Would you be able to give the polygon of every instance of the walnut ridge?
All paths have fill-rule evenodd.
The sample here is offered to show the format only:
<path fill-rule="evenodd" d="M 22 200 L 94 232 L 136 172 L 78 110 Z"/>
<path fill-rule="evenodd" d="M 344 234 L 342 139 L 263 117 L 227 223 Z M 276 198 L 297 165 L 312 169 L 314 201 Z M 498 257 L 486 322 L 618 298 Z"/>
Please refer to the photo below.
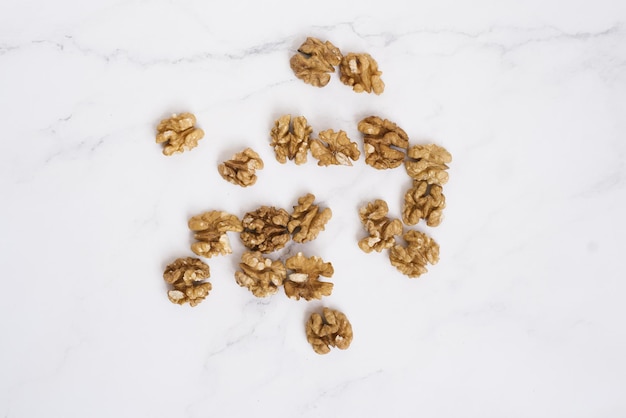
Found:
<path fill-rule="evenodd" d="M 379 96 L 384 90 L 385 85 L 380 77 L 382 72 L 378 70 L 378 64 L 368 53 L 351 53 L 343 57 L 339 66 L 340 72 L 340 78 L 343 83 L 352 87 L 354 92 L 365 92 L 369 93 L 373 92 Z"/>
<path fill-rule="evenodd" d="M 284 163 L 288 160 L 294 160 L 297 165 L 304 164 L 307 160 L 307 155 L 309 147 L 309 139 L 313 129 L 308 124 L 306 118 L 303 116 L 294 117 L 292 121 L 291 115 L 284 115 L 274 122 L 274 126 L 271 130 L 270 134 L 272 141 L 270 145 L 274 148 L 277 162 Z"/>
<path fill-rule="evenodd" d="M 284 262 L 287 269 L 292 271 L 284 282 L 284 287 L 285 293 L 289 298 L 297 300 L 303 297 L 306 301 L 313 299 L 320 299 L 324 296 L 328 296 L 332 293 L 333 283 L 319 281 L 319 276 L 330 277 L 335 273 L 332 264 L 328 262 L 324 262 L 320 257 L 315 256 L 309 257 L 305 257 L 301 251 L 298 254 L 289 258 Z"/>
<path fill-rule="evenodd" d="M 368 165 L 378 169 L 384 169 L 395 168 L 401 165 L 405 158 L 405 152 L 408 147 L 408 136 L 405 131 L 392 122 L 386 119 L 382 119 L 376 116 L 370 116 L 360 121 L 358 125 L 358 130 L 364 134 L 364 140 L 365 160 Z"/>
<path fill-rule="evenodd" d="M 418 277 L 428 271 L 426 267 L 427 264 L 436 264 L 439 260 L 439 245 L 429 236 L 419 231 L 411 230 L 402 235 L 407 244 L 406 246 L 396 245 L 390 249 L 389 256 L 392 265 L 404 274 L 412 278 Z"/>
<path fill-rule="evenodd" d="M 351 161 L 355 161 L 360 157 L 360 152 L 356 143 L 350 141 L 345 131 L 341 130 L 336 132 L 331 129 L 319 132 L 319 138 L 310 141 L 310 147 L 313 157 L 319 160 L 318 166 L 339 165 L 353 166 Z"/>
<path fill-rule="evenodd" d="M 168 284 L 172 285 L 172 289 L 168 291 L 168 297 L 171 302 L 182 305 L 188 302 L 192 307 L 202 302 L 209 293 L 212 288 L 211 283 L 203 281 L 210 277 L 210 270 L 209 266 L 197 258 L 188 257 L 186 258 L 179 258 L 167 266 L 163 274 L 164 279 Z"/>
<path fill-rule="evenodd" d="M 246 148 L 246 149 L 234 155 L 231 160 L 227 160 L 218 166 L 218 171 L 223 178 L 231 183 L 244 187 L 247 187 L 255 184 L 257 180 L 256 170 L 264 167 L 263 161 L 258 154 L 250 148 Z"/>
<path fill-rule="evenodd" d="M 332 212 L 330 208 L 326 208 L 320 211 L 319 206 L 313 204 L 315 196 L 310 193 L 299 198 L 297 207 L 295 206 L 288 225 L 289 232 L 293 234 L 293 240 L 299 243 L 302 243 L 313 240 L 317 237 L 319 233 L 325 229 L 325 225 L 332 216 Z"/>
<path fill-rule="evenodd" d="M 164 145 L 163 154 L 167 156 L 194 148 L 198 145 L 198 141 L 203 138 L 204 132 L 200 129 L 195 127 L 196 119 L 194 115 L 190 113 L 184 113 L 180 114 L 173 114 L 170 118 L 162 120 L 157 127 L 157 131 L 156 142 Z"/>
<path fill-rule="evenodd" d="M 280 261 L 273 261 L 268 258 L 264 258 L 260 252 L 247 252 L 242 255 L 241 263 L 239 265 L 241 271 L 235 272 L 235 277 L 238 284 L 249 289 L 256 297 L 266 297 L 275 294 L 285 279 L 287 273 L 284 264 Z"/>
<path fill-rule="evenodd" d="M 307 340 L 312 346 L 313 350 L 319 354 L 326 354 L 330 351 L 330 347 L 336 347 L 342 350 L 347 349 L 351 344 L 353 337 L 353 332 L 352 327 L 345 314 L 339 311 L 327 308 L 323 308 L 323 314 L 313 313 L 306 324 L 305 329 Z"/>
<path fill-rule="evenodd" d="M 243 228 L 240 220 L 235 216 L 222 211 L 209 211 L 202 214 L 192 217 L 188 222 L 189 229 L 194 232 L 194 237 L 198 242 L 193 243 L 191 247 L 192 251 L 198 255 L 206 257 L 229 254 L 232 252 L 229 239 L 226 233 L 228 231 L 237 232 L 241 232 Z"/>
<path fill-rule="evenodd" d="M 323 42 L 316 38 L 308 37 L 298 50 L 299 53 L 292 56 L 290 60 L 290 65 L 296 76 L 308 84 L 318 87 L 322 87 L 328 84 L 330 80 L 330 74 L 335 72 L 335 66 L 339 65 L 342 58 L 341 51 L 329 41 Z"/>
<path fill-rule="evenodd" d="M 367 253 L 374 251 L 380 252 L 384 249 L 391 248 L 395 243 L 395 236 L 401 234 L 403 229 L 402 222 L 398 219 L 391 219 L 386 216 L 388 212 L 388 205 L 384 200 L 378 199 L 370 203 L 359 209 L 359 216 L 363 225 L 368 232 L 369 236 L 358 241 L 359 248 Z"/>
<path fill-rule="evenodd" d="M 437 226 L 441 223 L 443 210 L 446 206 L 445 201 L 445 197 L 442 191 L 442 186 L 435 184 L 430 184 L 426 181 L 417 181 L 413 180 L 413 185 L 405 194 L 402 214 L 403 222 L 407 225 L 414 225 L 418 223 L 420 219 L 424 219 L 427 225 L 433 227 Z"/>
<path fill-rule="evenodd" d="M 288 230 L 288 223 L 290 219 L 290 215 L 283 209 L 273 207 L 263 206 L 252 212 L 246 213 L 242 221 L 243 230 L 240 235 L 243 244 L 248 248 L 254 251 L 259 251 L 263 253 L 268 253 L 283 248 L 290 239 L 290 234 Z"/>

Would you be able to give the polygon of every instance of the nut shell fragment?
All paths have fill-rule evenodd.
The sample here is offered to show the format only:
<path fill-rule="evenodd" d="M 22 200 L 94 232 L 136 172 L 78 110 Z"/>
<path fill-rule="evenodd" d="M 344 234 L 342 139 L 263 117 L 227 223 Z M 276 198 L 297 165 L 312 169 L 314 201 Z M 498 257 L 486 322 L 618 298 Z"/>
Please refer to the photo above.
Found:
<path fill-rule="evenodd" d="M 162 120 L 157 127 L 157 131 L 156 142 L 164 144 L 163 154 L 167 156 L 185 151 L 194 148 L 198 145 L 198 141 L 204 137 L 204 132 L 200 129 L 195 127 L 196 119 L 194 115 L 190 113 L 183 113 L 181 114 L 173 114 L 172 117 Z"/>
<path fill-rule="evenodd" d="M 211 257 L 217 255 L 223 255 L 230 254 L 232 251 L 229 239 L 226 233 L 227 231 L 240 232 L 244 229 L 241 222 L 236 216 L 222 211 L 209 211 L 202 214 L 192 217 L 188 222 L 189 229 L 194 232 L 194 237 L 198 242 L 193 243 L 191 247 L 192 251 L 198 255 L 205 257 Z"/>
<path fill-rule="evenodd" d="M 368 165 L 378 169 L 384 169 L 395 168 L 401 165 L 405 158 L 405 153 L 409 143 L 408 136 L 405 131 L 389 120 L 374 116 L 370 116 L 360 121 L 358 125 L 358 130 L 364 134 L 364 140 L 365 160 Z"/>
<path fill-rule="evenodd" d="M 419 231 L 411 230 L 402 235 L 407 244 L 406 246 L 398 245 L 393 246 L 389 253 L 391 264 L 404 274 L 412 278 L 418 277 L 427 272 L 426 264 L 430 264 L 435 265 L 439 260 L 439 245 L 429 236 Z"/>
<path fill-rule="evenodd" d="M 341 130 L 337 132 L 330 129 L 319 133 L 319 138 L 310 141 L 310 146 L 313 157 L 319 160 L 318 166 L 339 165 L 353 166 L 351 161 L 355 161 L 360 157 L 360 152 L 356 143 L 350 141 L 345 131 Z"/>
<path fill-rule="evenodd" d="M 378 70 L 378 64 L 368 53 L 350 53 L 342 58 L 339 68 L 341 81 L 345 84 L 352 87 L 354 91 L 358 93 L 363 92 L 369 93 L 373 92 L 379 96 L 384 90 L 385 85 L 381 78 L 382 72 Z"/>
<path fill-rule="evenodd" d="M 295 206 L 288 225 L 289 232 L 293 234 L 293 240 L 299 243 L 307 242 L 315 239 L 321 231 L 325 230 L 325 226 L 332 216 L 332 212 L 330 208 L 320 209 L 318 205 L 313 204 L 315 196 L 309 193 L 299 198 L 297 207 Z"/>
<path fill-rule="evenodd" d="M 259 251 L 263 253 L 268 253 L 283 248 L 290 239 L 290 234 L 288 230 L 288 225 L 290 218 L 288 212 L 281 208 L 263 206 L 252 212 L 246 213 L 242 221 L 243 230 L 240 235 L 243 244 L 248 248 L 254 251 Z"/>
<path fill-rule="evenodd" d="M 358 242 L 359 248 L 367 253 L 374 251 L 380 252 L 384 249 L 390 248 L 396 243 L 395 236 L 402 234 L 403 227 L 402 222 L 398 219 L 391 219 L 386 216 L 388 212 L 388 205 L 384 200 L 378 199 L 370 203 L 359 209 L 359 216 L 362 223 L 369 235 Z"/>
<path fill-rule="evenodd" d="M 274 148 L 277 161 L 284 164 L 288 160 L 295 160 L 296 165 L 304 164 L 307 160 L 307 155 L 309 147 L 309 141 L 312 129 L 304 116 L 294 117 L 292 121 L 291 115 L 284 115 L 275 121 L 274 126 L 271 130 L 270 134 L 272 141 L 270 145 Z"/>
<path fill-rule="evenodd" d="M 339 311 L 327 308 L 323 308 L 323 314 L 313 313 L 307 322 L 305 329 L 307 337 L 307 341 L 311 344 L 314 351 L 319 354 L 326 354 L 330 351 L 330 347 L 336 347 L 343 350 L 347 349 L 351 344 L 353 337 L 353 332 L 352 327 L 345 314 Z"/>
<path fill-rule="evenodd" d="M 334 269 L 331 263 L 323 261 L 320 257 L 315 256 L 309 257 L 305 257 L 300 251 L 296 256 L 292 256 L 286 260 L 285 265 L 287 269 L 292 271 L 284 282 L 284 287 L 285 293 L 289 298 L 297 300 L 303 298 L 308 301 L 314 299 L 320 299 L 324 296 L 328 296 L 332 293 L 333 283 L 319 281 L 319 276 L 330 277 L 334 274 Z"/>
<path fill-rule="evenodd" d="M 247 252 L 242 255 L 241 263 L 239 265 L 241 271 L 235 272 L 235 277 L 238 284 L 249 289 L 256 297 L 266 297 L 275 294 L 286 278 L 286 269 L 283 263 L 277 260 L 273 261 L 268 258 L 264 258 L 260 252 Z"/>
<path fill-rule="evenodd" d="M 249 147 L 244 150 L 234 155 L 231 159 L 224 162 L 218 166 L 218 171 L 223 178 L 231 183 L 244 187 L 247 187 L 255 184 L 257 180 L 256 171 L 258 169 L 262 169 L 264 166 L 263 162 L 258 153 L 257 153 Z"/>
<path fill-rule="evenodd" d="M 316 38 L 308 37 L 298 50 L 299 53 L 291 57 L 290 61 L 290 65 L 296 76 L 308 84 L 318 87 L 322 87 L 328 84 L 330 80 L 330 74 L 335 72 L 334 66 L 338 66 L 342 58 L 341 51 L 329 41 L 323 42 Z"/>

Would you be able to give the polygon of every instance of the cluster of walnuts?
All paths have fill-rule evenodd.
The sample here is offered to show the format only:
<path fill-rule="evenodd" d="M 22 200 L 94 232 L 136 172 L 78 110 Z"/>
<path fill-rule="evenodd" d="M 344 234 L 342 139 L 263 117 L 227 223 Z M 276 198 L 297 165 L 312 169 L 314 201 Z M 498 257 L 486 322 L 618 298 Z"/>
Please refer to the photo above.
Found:
<path fill-rule="evenodd" d="M 300 197 L 291 211 L 271 206 L 262 206 L 240 217 L 223 211 L 212 210 L 191 217 L 187 224 L 195 237 L 190 249 L 198 256 L 208 258 L 233 253 L 228 233 L 237 233 L 247 250 L 242 254 L 239 269 L 234 275 L 237 285 L 248 289 L 255 297 L 266 297 L 276 294 L 281 287 L 288 298 L 311 300 L 331 295 L 334 284 L 319 277 L 331 278 L 335 272 L 332 264 L 316 256 L 306 256 L 301 252 L 284 259 L 267 256 L 285 247 L 290 240 L 303 244 L 316 239 L 332 216 L 331 208 L 319 208 L 312 193 Z M 388 218 L 388 203 L 377 198 L 359 209 L 359 217 L 368 235 L 358 241 L 358 246 L 366 253 L 388 250 L 391 264 L 409 277 L 417 277 L 427 272 L 426 265 L 438 263 L 440 246 L 431 238 L 419 230 L 405 230 L 404 226 L 417 225 L 421 219 L 431 228 L 440 224 L 445 203 L 442 187 L 448 180 L 447 164 L 451 162 L 451 155 L 443 148 L 434 144 L 409 146 L 409 138 L 405 131 L 391 121 L 374 115 L 359 121 L 357 129 L 363 136 L 363 148 L 366 164 L 380 170 L 397 168 L 403 164 L 412 181 L 412 187 L 405 193 L 401 219 Z M 352 87 L 354 91 L 381 94 L 384 89 L 376 61 L 366 53 L 344 55 L 331 42 L 308 37 L 289 62 L 297 78 L 320 88 L 327 85 L 337 65 L 342 83 Z M 271 143 L 277 161 L 283 164 L 290 160 L 299 165 L 306 163 L 309 150 L 320 166 L 339 165 L 351 166 L 361 155 L 358 145 L 350 140 L 345 131 L 325 130 L 312 139 L 313 130 L 304 116 L 284 115 L 275 121 L 270 133 Z M 168 297 L 172 303 L 196 306 L 211 292 L 210 267 L 197 257 L 178 258 L 166 267 L 163 277 L 170 287 Z M 319 355 L 328 353 L 331 347 L 347 349 L 353 338 L 352 326 L 344 313 L 324 307 L 322 313 L 312 313 L 305 327 L 308 342 Z M 168 156 L 195 148 L 205 132 L 195 127 L 196 119 L 192 113 L 181 113 L 158 123 L 156 142 L 164 145 L 163 153 Z M 256 171 L 264 168 L 264 164 L 258 153 L 249 147 L 218 165 L 218 172 L 225 180 L 242 187 L 253 186 L 257 180 Z"/>

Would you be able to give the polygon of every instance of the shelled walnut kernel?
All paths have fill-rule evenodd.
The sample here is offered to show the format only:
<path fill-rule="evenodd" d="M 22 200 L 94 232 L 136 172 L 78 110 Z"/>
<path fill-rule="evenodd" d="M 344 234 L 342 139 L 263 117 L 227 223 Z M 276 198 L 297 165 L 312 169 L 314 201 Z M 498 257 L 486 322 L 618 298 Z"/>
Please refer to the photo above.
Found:
<path fill-rule="evenodd" d="M 287 259 L 285 263 L 286 268 L 292 271 L 284 282 L 284 289 L 287 296 L 292 299 L 299 300 L 301 297 L 308 301 L 314 299 L 320 299 L 324 296 L 328 296 L 332 293 L 333 283 L 319 281 L 319 276 L 330 277 L 335 273 L 331 262 L 325 262 L 318 256 L 306 257 L 300 252 L 298 254 Z"/>
<path fill-rule="evenodd" d="M 290 234 L 288 230 L 288 224 L 290 216 L 285 209 L 265 206 L 263 206 L 252 212 L 246 213 L 242 221 L 243 229 L 240 235 L 243 244 L 248 248 L 254 251 L 259 251 L 263 253 L 268 253 L 283 248 L 290 239 Z"/>
<path fill-rule="evenodd" d="M 310 141 L 310 147 L 313 157 L 319 160 L 318 166 L 339 165 L 353 166 L 350 160 L 355 161 L 359 158 L 360 152 L 356 143 L 350 141 L 345 131 L 341 130 L 337 132 L 331 129 L 319 132 L 319 138 Z"/>
<path fill-rule="evenodd" d="M 299 243 L 307 242 L 315 239 L 321 231 L 325 230 L 325 224 L 329 221 L 332 216 L 332 212 L 330 208 L 326 208 L 320 211 L 319 206 L 313 204 L 315 196 L 309 193 L 299 198 L 297 207 L 295 206 L 288 225 L 289 232 L 293 234 L 293 240 Z"/>
<path fill-rule="evenodd" d="M 198 141 L 203 138 L 204 132 L 200 129 L 195 127 L 196 119 L 194 115 L 190 113 L 184 113 L 180 114 L 173 114 L 170 118 L 162 120 L 157 127 L 157 131 L 156 142 L 164 144 L 163 154 L 167 156 L 194 148 L 198 145 Z"/>
<path fill-rule="evenodd" d="M 427 145 L 415 145 L 409 148 L 407 153 L 409 158 L 405 163 L 406 170 L 410 177 L 417 181 L 425 181 L 429 184 L 435 184 L 442 185 L 447 183 L 449 177 L 447 171 L 448 167 L 446 164 L 451 162 L 452 158 L 450 153 L 446 149 L 435 144 L 429 144 Z"/>
<path fill-rule="evenodd" d="M 445 197 L 442 191 L 442 186 L 435 184 L 429 185 L 427 181 L 417 181 L 413 180 L 413 185 L 405 194 L 402 214 L 403 218 L 403 222 L 407 225 L 414 225 L 418 223 L 420 219 L 424 219 L 427 225 L 433 227 L 438 226 L 441 222 L 443 209 L 445 208 Z"/>
<path fill-rule="evenodd" d="M 275 294 L 283 282 L 286 277 L 286 269 L 283 263 L 279 260 L 273 261 L 268 258 L 264 258 L 261 253 L 257 252 L 245 252 L 242 256 L 241 262 L 239 266 L 241 270 L 235 273 L 235 277 L 237 282 L 240 286 L 248 288 L 256 297 L 266 297 Z"/>
<path fill-rule="evenodd" d="M 313 129 L 308 124 L 306 118 L 303 116 L 294 117 L 292 121 L 291 115 L 284 115 L 275 121 L 274 127 L 271 130 L 270 135 L 272 139 L 271 145 L 274 149 L 277 161 L 284 164 L 288 160 L 295 160 L 296 165 L 304 164 L 307 160 L 307 155 L 309 147 L 309 139 Z"/>
<path fill-rule="evenodd" d="M 231 160 L 227 160 L 218 166 L 218 171 L 223 178 L 229 182 L 243 187 L 247 187 L 255 184 L 257 180 L 256 171 L 258 169 L 262 169 L 264 166 L 263 162 L 258 153 L 250 148 L 246 148 L 246 149 L 234 155 Z"/>
<path fill-rule="evenodd" d="M 188 257 L 186 258 L 179 258 L 167 266 L 163 274 L 164 280 L 174 288 L 168 291 L 168 299 L 173 303 L 180 304 L 188 303 L 193 307 L 200 303 L 209 293 L 213 286 L 208 282 L 202 282 L 210 277 L 210 270 L 209 266 L 197 258 Z"/>
<path fill-rule="evenodd" d="M 316 38 L 308 37 L 298 50 L 299 53 L 291 57 L 290 61 L 290 65 L 296 76 L 296 77 L 313 86 L 320 87 L 327 85 L 330 80 L 330 74 L 335 72 L 335 67 L 341 62 L 342 56 L 341 51 L 329 41 L 323 42 Z"/>
<path fill-rule="evenodd" d="M 343 350 L 347 349 L 351 344 L 353 337 L 353 331 L 350 323 L 345 314 L 339 311 L 327 308 L 323 308 L 323 314 L 313 313 L 310 317 L 305 328 L 307 340 L 312 346 L 313 350 L 319 354 L 326 354 L 330 351 L 330 347 L 336 347 Z"/>
<path fill-rule="evenodd" d="M 194 232 L 194 237 L 198 242 L 193 243 L 191 247 L 192 251 L 198 255 L 206 257 L 211 257 L 217 255 L 221 255 L 230 254 L 232 251 L 229 239 L 226 233 L 228 231 L 237 232 L 241 232 L 243 229 L 241 221 L 234 215 L 221 211 L 209 211 L 193 217 L 188 222 L 189 229 Z"/>
<path fill-rule="evenodd" d="M 359 209 L 359 214 L 362 224 L 368 232 L 369 236 L 358 241 L 359 248 L 367 253 L 374 251 L 380 252 L 384 249 L 391 248 L 395 243 L 395 236 L 401 234 L 403 229 L 402 222 L 398 219 L 391 219 L 386 216 L 388 212 L 388 205 L 384 200 L 378 199 L 370 203 Z"/>
<path fill-rule="evenodd" d="M 364 134 L 364 140 L 365 160 L 368 165 L 378 169 L 384 169 L 395 168 L 401 165 L 405 158 L 405 152 L 408 146 L 408 136 L 405 131 L 389 120 L 374 116 L 370 116 L 360 121 L 358 125 L 358 130 Z"/>
<path fill-rule="evenodd" d="M 390 249 L 389 257 L 392 265 L 404 274 L 412 278 L 418 277 L 428 271 L 426 267 L 427 264 L 436 264 L 439 260 L 439 245 L 429 236 L 419 231 L 411 230 L 402 235 L 407 244 L 406 246 L 396 245 Z"/>
<path fill-rule="evenodd" d="M 371 94 L 372 90 L 375 94 L 380 95 L 384 90 L 385 85 L 380 77 L 382 72 L 378 70 L 378 64 L 368 53 L 350 53 L 342 58 L 339 68 L 341 81 L 345 84 L 352 87 L 354 92 L 366 92 Z"/>

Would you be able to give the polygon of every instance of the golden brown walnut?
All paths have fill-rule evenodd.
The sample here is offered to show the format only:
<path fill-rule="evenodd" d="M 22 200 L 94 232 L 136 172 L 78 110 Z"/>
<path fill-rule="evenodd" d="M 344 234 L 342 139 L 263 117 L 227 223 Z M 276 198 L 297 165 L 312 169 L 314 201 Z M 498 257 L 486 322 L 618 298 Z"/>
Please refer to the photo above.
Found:
<path fill-rule="evenodd" d="M 179 258 L 167 266 L 163 275 L 164 279 L 167 283 L 172 285 L 173 289 L 168 291 L 168 298 L 172 303 L 181 304 L 188 303 L 193 307 L 200 303 L 209 293 L 213 286 L 208 282 L 202 282 L 210 277 L 210 270 L 209 266 L 197 258 L 188 257 L 186 258 Z"/>
<path fill-rule="evenodd" d="M 384 90 L 385 85 L 380 77 L 382 72 L 378 70 L 378 64 L 368 53 L 350 53 L 342 58 L 339 68 L 341 81 L 345 84 L 352 87 L 354 91 L 358 93 L 363 92 L 371 93 L 372 91 L 379 96 Z"/>
<path fill-rule="evenodd" d="M 351 160 L 355 161 L 360 157 L 360 152 L 356 143 L 350 141 L 346 133 L 341 129 L 338 133 L 331 129 L 319 132 L 319 139 L 315 139 L 309 142 L 313 157 L 319 160 L 318 166 L 339 165 L 353 166 Z"/>
<path fill-rule="evenodd" d="M 171 118 L 165 119 L 160 122 L 157 127 L 156 143 L 164 143 L 163 154 L 169 156 L 175 153 L 179 153 L 194 148 L 198 145 L 198 141 L 203 138 L 204 132 L 200 129 L 195 127 L 196 119 L 194 115 L 190 113 L 184 113 L 180 114 L 173 114 Z"/>
<path fill-rule="evenodd" d="M 364 134 L 364 140 L 365 160 L 367 164 L 378 169 L 384 169 L 395 168 L 401 165 L 405 158 L 405 152 L 408 146 L 408 136 L 405 131 L 389 120 L 374 116 L 370 116 L 360 121 L 358 125 L 358 130 Z"/>
<path fill-rule="evenodd" d="M 331 262 L 324 262 L 320 257 L 314 256 L 306 258 L 300 251 L 298 254 L 287 259 L 285 263 L 286 268 L 292 271 L 284 282 L 284 289 L 287 296 L 292 299 L 299 300 L 301 297 L 308 301 L 312 299 L 320 299 L 324 296 L 328 296 L 332 293 L 333 283 L 319 281 L 319 276 L 330 277 L 335 273 Z"/>
<path fill-rule="evenodd" d="M 306 118 L 303 116 L 294 117 L 292 122 L 291 115 L 283 115 L 275 123 L 270 133 L 272 140 L 271 145 L 274 149 L 277 161 L 281 163 L 286 163 L 287 159 L 294 160 L 297 165 L 304 164 L 307 160 L 307 154 L 309 147 L 309 139 L 313 129 L 308 124 Z"/>
<path fill-rule="evenodd" d="M 301 243 L 313 240 L 317 237 L 319 233 L 325 229 L 325 225 L 332 216 L 332 212 L 330 208 L 326 208 L 321 211 L 318 205 L 314 205 L 315 196 L 310 193 L 299 198 L 297 207 L 295 206 L 288 225 L 289 232 L 293 234 L 294 241 Z"/>
<path fill-rule="evenodd" d="M 264 258 L 261 253 L 257 252 L 247 252 L 242 255 L 241 263 L 239 264 L 241 271 L 237 271 L 235 274 L 236 281 L 240 286 L 248 288 L 256 297 L 266 297 L 275 294 L 283 282 L 286 277 L 286 269 L 284 265 L 281 261 L 273 261 L 268 258 Z"/>
<path fill-rule="evenodd" d="M 392 265 L 404 274 L 412 278 L 418 277 L 427 272 L 426 264 L 430 264 L 435 265 L 439 260 L 439 245 L 429 236 L 413 229 L 402 235 L 407 244 L 406 246 L 396 245 L 390 249 L 389 257 Z"/>
<path fill-rule="evenodd" d="M 403 220 L 406 225 L 414 225 L 418 223 L 420 219 L 426 220 L 427 225 L 433 227 L 438 226 L 441 222 L 443 209 L 446 207 L 445 198 L 440 185 L 430 184 L 426 181 L 413 181 L 413 187 L 406 192 L 404 197 L 403 214 Z"/>
<path fill-rule="evenodd" d="M 312 346 L 314 351 L 319 354 L 326 354 L 330 351 L 330 347 L 336 347 L 343 350 L 349 347 L 353 338 L 353 331 L 350 323 L 345 314 L 339 311 L 327 308 L 323 308 L 323 314 L 313 313 L 310 317 L 306 325 L 306 332 L 307 340 Z"/>
<path fill-rule="evenodd" d="M 299 54 L 295 54 L 290 60 L 290 65 L 296 76 L 296 77 L 313 86 L 320 87 L 327 85 L 330 80 L 330 74 L 335 72 L 334 66 L 338 66 L 342 58 L 341 51 L 329 41 L 323 42 L 316 38 L 308 37 L 298 50 Z"/>
<path fill-rule="evenodd" d="M 244 245 L 248 248 L 254 251 L 259 251 L 263 253 L 268 253 L 283 248 L 290 239 L 290 234 L 288 230 L 288 223 L 290 219 L 288 212 L 281 208 L 263 206 L 255 211 L 246 213 L 242 221 L 243 226 L 243 230 L 240 235 Z"/>
<path fill-rule="evenodd" d="M 221 211 L 209 211 L 202 214 L 192 217 L 188 222 L 189 229 L 194 232 L 194 237 L 198 242 L 193 243 L 191 247 L 192 251 L 196 254 L 207 258 L 217 255 L 223 255 L 232 253 L 230 242 L 226 231 L 241 232 L 243 229 L 241 221 L 234 215 Z"/>
<path fill-rule="evenodd" d="M 408 155 L 410 159 L 405 162 L 406 170 L 410 177 L 417 181 L 425 181 L 431 184 L 444 185 L 448 180 L 448 173 L 445 171 L 449 168 L 446 164 L 451 162 L 452 158 L 450 153 L 446 149 L 435 144 L 430 144 L 426 145 L 416 145 L 409 148 Z"/>
<path fill-rule="evenodd" d="M 244 187 L 253 185 L 257 182 L 256 170 L 264 167 L 263 161 L 258 154 L 250 148 L 246 148 L 245 150 L 234 155 L 231 160 L 226 161 L 218 166 L 218 171 L 223 178 L 231 183 Z"/>
<path fill-rule="evenodd" d="M 388 204 L 383 200 L 378 199 L 359 209 L 359 215 L 362 223 L 369 234 L 369 236 L 360 240 L 358 243 L 360 249 L 367 253 L 374 251 L 380 252 L 384 249 L 391 248 L 395 243 L 395 236 L 401 234 L 403 229 L 402 222 L 398 219 L 391 219 L 386 216 L 388 212 Z"/>

